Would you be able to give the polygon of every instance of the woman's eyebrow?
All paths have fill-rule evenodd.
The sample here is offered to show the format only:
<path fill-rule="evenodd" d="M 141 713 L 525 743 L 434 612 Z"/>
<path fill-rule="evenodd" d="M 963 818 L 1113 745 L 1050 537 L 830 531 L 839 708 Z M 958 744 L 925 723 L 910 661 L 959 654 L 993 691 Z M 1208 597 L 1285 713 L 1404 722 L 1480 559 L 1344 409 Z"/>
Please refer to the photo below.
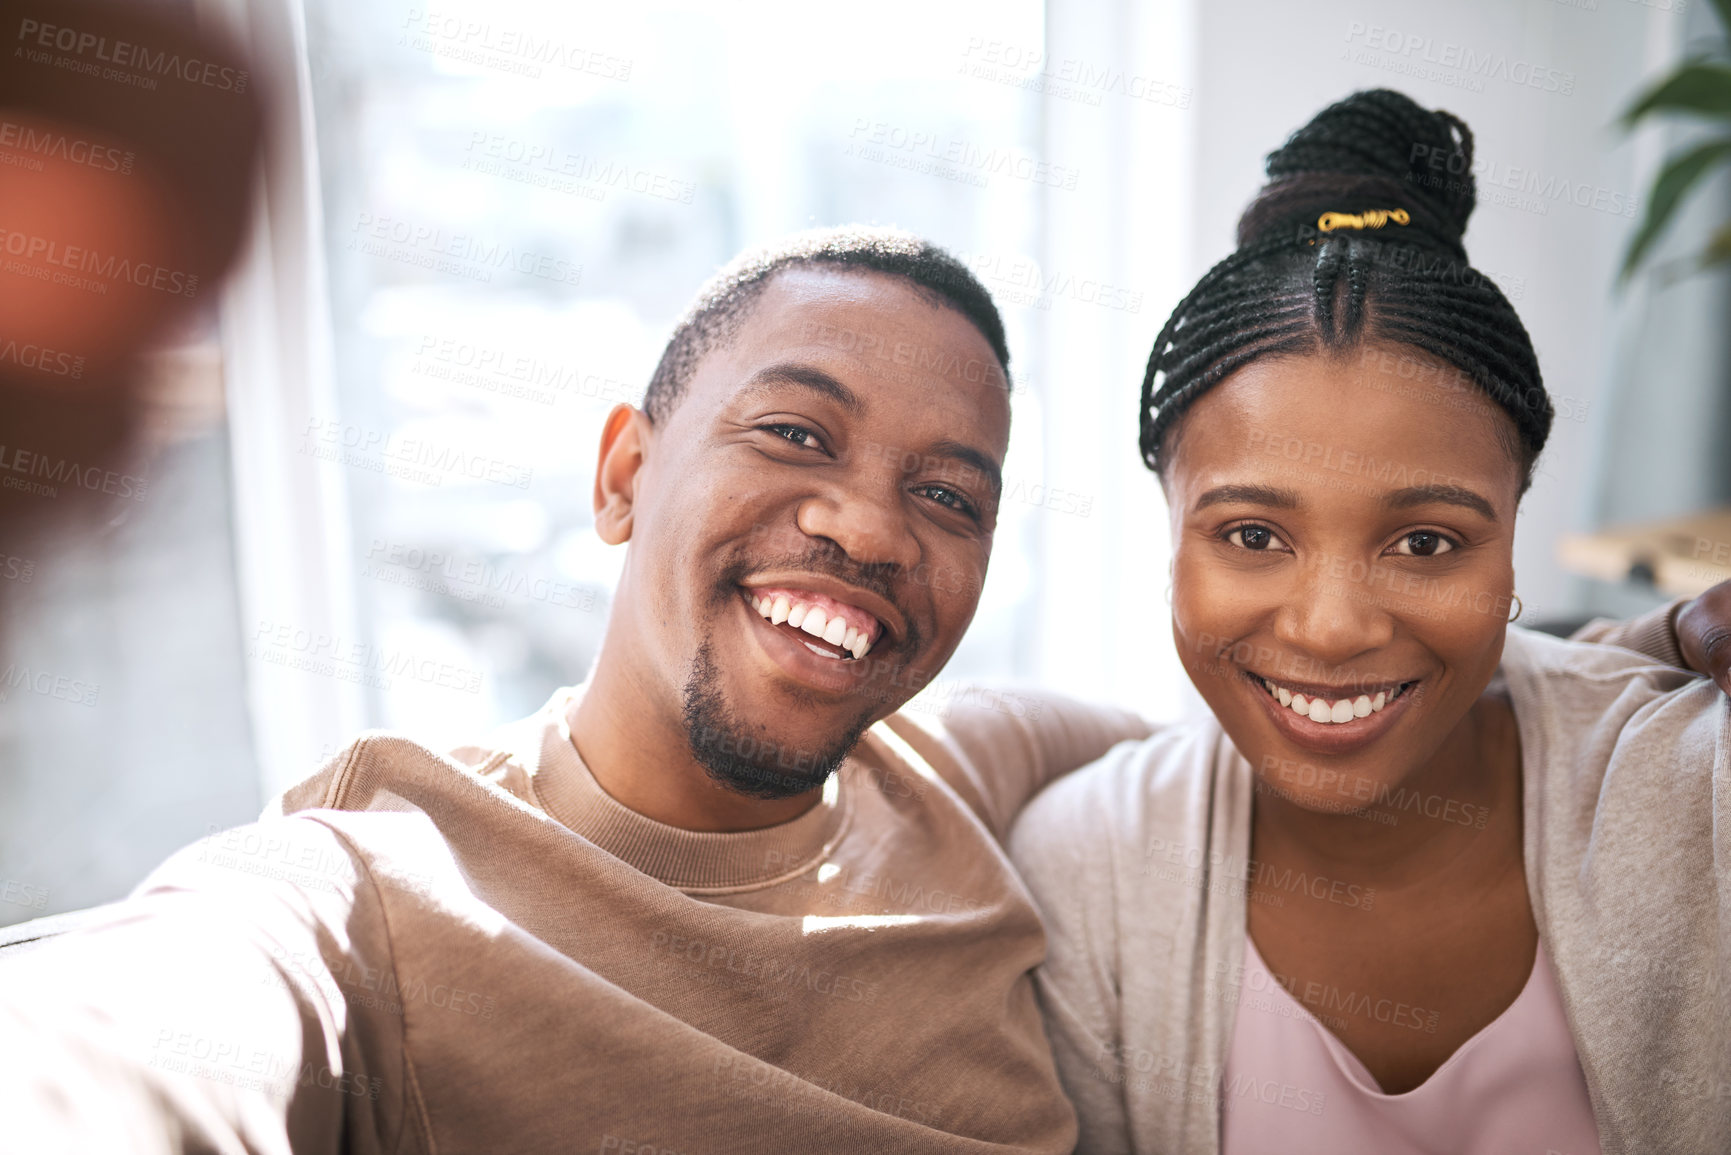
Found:
<path fill-rule="evenodd" d="M 1199 496 L 1192 509 L 1194 513 L 1215 504 L 1236 503 L 1256 504 L 1285 509 L 1296 509 L 1301 504 L 1297 494 L 1292 490 L 1257 484 L 1226 484 L 1209 489 Z"/>
<path fill-rule="evenodd" d="M 1383 497 L 1383 504 L 1390 509 L 1405 509 L 1421 505 L 1440 503 L 1456 505 L 1473 510 L 1492 522 L 1498 520 L 1495 510 L 1488 500 L 1476 493 L 1463 487 L 1450 485 L 1423 485 L 1394 490 Z"/>

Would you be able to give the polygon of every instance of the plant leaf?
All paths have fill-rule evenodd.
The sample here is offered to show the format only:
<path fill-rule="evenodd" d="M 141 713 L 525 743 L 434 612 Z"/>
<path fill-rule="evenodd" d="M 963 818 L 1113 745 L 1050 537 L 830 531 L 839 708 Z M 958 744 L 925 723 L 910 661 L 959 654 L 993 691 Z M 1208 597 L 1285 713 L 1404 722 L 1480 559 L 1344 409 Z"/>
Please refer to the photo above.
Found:
<path fill-rule="evenodd" d="M 1705 268 L 1731 262 L 1731 223 L 1727 223 L 1716 230 L 1700 257 L 1700 267 Z"/>
<path fill-rule="evenodd" d="M 1629 245 L 1620 276 L 1625 280 L 1645 256 L 1674 214 L 1687 192 L 1717 164 L 1731 158 L 1731 138 L 1721 138 L 1708 141 L 1670 159 L 1655 181 L 1649 197 L 1646 214 Z"/>
<path fill-rule="evenodd" d="M 1731 36 L 1731 0 L 1711 0 L 1719 18 L 1722 28 L 1727 34 Z"/>
<path fill-rule="evenodd" d="M 1723 117 L 1731 116 L 1731 65 L 1695 60 L 1684 64 L 1638 99 L 1622 117 L 1625 127 L 1631 126 L 1640 118 L 1654 112 L 1687 112 Z M 1722 1 L 1731 5 L 1731 0 Z"/>

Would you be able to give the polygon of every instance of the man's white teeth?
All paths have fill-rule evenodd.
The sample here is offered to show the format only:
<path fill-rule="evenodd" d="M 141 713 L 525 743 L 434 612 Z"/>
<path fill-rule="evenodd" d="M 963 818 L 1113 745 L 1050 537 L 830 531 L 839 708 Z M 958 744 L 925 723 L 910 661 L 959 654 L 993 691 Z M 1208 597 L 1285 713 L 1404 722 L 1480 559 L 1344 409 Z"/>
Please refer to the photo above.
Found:
<path fill-rule="evenodd" d="M 862 658 L 873 648 L 867 633 L 851 625 L 842 616 L 830 617 L 821 608 L 793 602 L 785 594 L 772 597 L 752 597 L 751 603 L 760 615 L 775 625 L 785 624 L 801 630 L 824 642 L 848 652 L 857 660 Z M 836 654 L 807 643 L 809 648 L 825 657 L 836 658 Z"/>
<path fill-rule="evenodd" d="M 1380 690 L 1374 697 L 1364 694 L 1331 702 L 1316 698 L 1307 698 L 1303 693 L 1296 693 L 1263 679 L 1258 679 L 1269 694 L 1283 706 L 1317 723 L 1342 724 L 1381 711 L 1388 703 L 1403 692 L 1405 687 L 1399 688 L 1391 694 Z"/>

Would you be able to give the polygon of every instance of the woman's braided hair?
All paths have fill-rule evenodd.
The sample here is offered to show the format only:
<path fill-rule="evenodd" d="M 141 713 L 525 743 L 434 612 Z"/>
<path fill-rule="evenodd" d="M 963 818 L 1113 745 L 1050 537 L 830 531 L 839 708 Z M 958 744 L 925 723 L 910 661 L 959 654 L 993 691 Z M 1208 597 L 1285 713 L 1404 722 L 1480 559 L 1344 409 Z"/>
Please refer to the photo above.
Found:
<path fill-rule="evenodd" d="M 1260 357 L 1344 352 L 1367 342 L 1399 344 L 1423 350 L 1458 370 L 1513 419 L 1519 441 L 1509 446 L 1522 468 L 1523 493 L 1548 434 L 1553 415 L 1530 338 L 1511 305 L 1493 282 L 1468 264 L 1461 238 L 1475 203 L 1471 132 L 1462 120 L 1444 111 L 1426 111 L 1400 92 L 1360 91 L 1325 109 L 1267 158 L 1268 183 L 1239 219 L 1237 251 L 1207 272 L 1173 312 L 1154 343 L 1141 392 L 1140 449 L 1149 468 L 1159 473 L 1170 456 L 1169 436 L 1189 405 L 1235 370 Z M 1317 226 L 1323 214 L 1364 214 L 1362 227 L 1324 231 Z M 1386 213 L 1402 209 L 1407 223 L 1383 222 Z"/>

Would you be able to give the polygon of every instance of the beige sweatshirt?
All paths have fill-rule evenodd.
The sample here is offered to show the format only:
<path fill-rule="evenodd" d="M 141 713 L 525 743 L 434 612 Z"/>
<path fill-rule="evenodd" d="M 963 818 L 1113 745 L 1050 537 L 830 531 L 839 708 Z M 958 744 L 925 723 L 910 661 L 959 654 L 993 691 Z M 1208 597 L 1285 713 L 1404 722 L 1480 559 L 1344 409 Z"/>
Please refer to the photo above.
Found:
<path fill-rule="evenodd" d="M 1046 782 L 1151 729 L 1132 714 L 1023 694 L 928 715 L 905 712 L 873 728 L 809 813 L 781 826 L 743 834 L 694 833 L 655 823 L 610 799 L 580 762 L 568 728 L 576 692 L 565 691 L 493 742 L 443 756 L 398 736 L 366 736 L 275 802 L 258 824 L 212 835 L 162 865 L 106 922 L 0 964 L 0 1147 L 34 1151 L 513 1152 L 1069 1152 L 1076 1134 L 1037 1014 L 1029 973 L 1043 954 L 1042 928 L 999 843 L 1022 804 Z"/>
<path fill-rule="evenodd" d="M 1554 969 L 1606 1155 L 1680 1155 L 1731 1151 L 1731 722 L 1731 708 L 1713 684 L 1619 647 L 1577 644 L 1511 628 L 1500 669 L 1517 721 L 1521 741 L 1525 875 L 1534 917 Z M 1244 955 L 1253 771 L 1211 718 L 1119 747 L 1099 763 L 1055 785 L 1026 809 L 1011 841 L 1015 859 L 1048 922 L 1049 952 L 1038 985 L 1060 1072 L 1081 1116 L 1081 1150 L 1089 1155 L 1210 1155 L 1219 1150 L 1222 1097 L 1244 1091 L 1221 1086 Z M 1446 798 L 1411 794 L 1389 800 L 1398 821 L 1472 821 Z M 1301 1088 L 1274 1088 L 1297 1130 L 1307 1121 Z M 1675 650 L 1649 631 L 1640 641 L 1676 662 Z"/>

